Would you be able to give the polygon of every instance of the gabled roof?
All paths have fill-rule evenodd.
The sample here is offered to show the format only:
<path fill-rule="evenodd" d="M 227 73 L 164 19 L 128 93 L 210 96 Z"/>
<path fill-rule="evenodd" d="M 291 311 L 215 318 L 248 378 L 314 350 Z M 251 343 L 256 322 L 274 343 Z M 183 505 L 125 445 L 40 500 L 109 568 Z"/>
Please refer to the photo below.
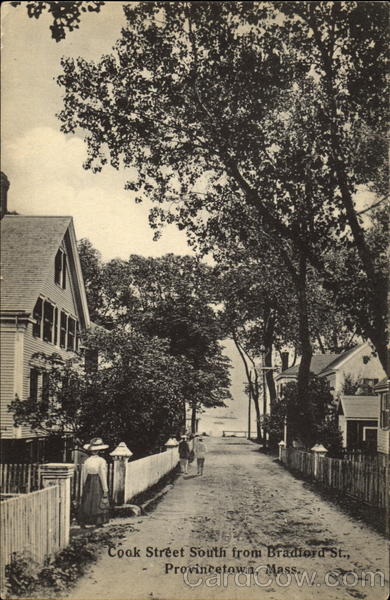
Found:
<path fill-rule="evenodd" d="M 320 354 L 316 355 L 313 355 L 311 362 L 310 371 L 317 375 L 338 357 L 340 355 L 332 354 Z M 299 364 L 283 371 L 274 379 L 278 379 L 283 377 L 296 378 L 298 374 Z"/>
<path fill-rule="evenodd" d="M 345 361 L 349 358 L 359 350 L 365 346 L 366 346 L 370 354 L 371 350 L 369 344 L 365 342 L 341 354 L 337 355 L 335 359 L 322 370 L 325 371 L 333 371 L 338 369 L 341 365 Z"/>
<path fill-rule="evenodd" d="M 42 292 L 42 288 L 47 280 L 48 274 L 62 241 L 67 233 L 71 252 L 70 263 L 77 294 L 77 302 L 83 326 L 89 326 L 89 317 L 82 274 L 77 249 L 72 217 L 5 215 L 1 221 L 1 311 L 31 314 L 38 296 Z"/>
<path fill-rule="evenodd" d="M 379 418 L 379 398 L 376 396 L 342 396 L 340 400 L 339 411 L 342 414 L 348 419 L 375 420 Z"/>

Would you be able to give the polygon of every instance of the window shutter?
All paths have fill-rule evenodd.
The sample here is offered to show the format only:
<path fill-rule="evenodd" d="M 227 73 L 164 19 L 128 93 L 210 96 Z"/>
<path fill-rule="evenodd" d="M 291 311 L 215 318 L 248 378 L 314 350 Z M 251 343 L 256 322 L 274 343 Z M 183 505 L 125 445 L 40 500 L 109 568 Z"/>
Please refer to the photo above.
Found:
<path fill-rule="evenodd" d="M 36 368 L 32 368 L 31 370 L 30 368 L 30 399 L 34 401 L 37 401 L 38 397 L 38 391 L 39 373 L 37 369 Z"/>

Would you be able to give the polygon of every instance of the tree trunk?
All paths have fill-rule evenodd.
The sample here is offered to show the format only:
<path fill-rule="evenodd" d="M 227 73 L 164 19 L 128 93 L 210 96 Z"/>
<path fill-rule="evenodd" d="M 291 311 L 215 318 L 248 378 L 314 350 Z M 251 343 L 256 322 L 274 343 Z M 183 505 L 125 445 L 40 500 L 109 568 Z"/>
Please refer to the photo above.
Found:
<path fill-rule="evenodd" d="M 310 430 L 308 399 L 308 391 L 310 372 L 311 359 L 313 354 L 310 336 L 308 317 L 308 307 L 306 289 L 307 262 L 305 256 L 301 255 L 299 259 L 299 269 L 298 278 L 296 282 L 299 305 L 299 332 L 301 348 L 301 360 L 298 372 L 297 390 L 299 403 L 299 412 L 297 424 L 299 429 L 298 433 L 301 437 L 303 443 L 307 441 Z"/>
<path fill-rule="evenodd" d="M 261 414 L 259 404 L 259 398 L 258 377 L 256 371 L 253 381 L 250 368 L 248 364 L 249 357 L 247 357 L 245 353 L 238 340 L 237 336 L 235 332 L 232 333 L 232 338 L 243 362 L 249 388 L 249 393 L 252 398 L 255 407 L 256 419 L 256 423 L 257 441 L 260 441 L 261 437 Z"/>

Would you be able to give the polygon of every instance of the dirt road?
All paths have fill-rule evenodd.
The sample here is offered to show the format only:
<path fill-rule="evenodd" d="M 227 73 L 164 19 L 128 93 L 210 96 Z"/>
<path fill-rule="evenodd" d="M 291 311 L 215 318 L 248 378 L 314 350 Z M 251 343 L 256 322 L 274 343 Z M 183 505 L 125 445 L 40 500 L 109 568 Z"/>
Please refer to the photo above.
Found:
<path fill-rule="evenodd" d="M 282 600 L 342 600 L 349 598 L 386 599 L 388 591 L 388 549 L 384 538 L 360 523 L 356 522 L 312 492 L 304 482 L 297 480 L 271 457 L 260 454 L 254 444 L 235 438 L 209 438 L 204 476 L 197 477 L 195 464 L 191 466 L 189 474 L 180 476 L 175 485 L 150 515 L 136 518 L 132 522 L 139 530 L 130 534 L 116 548 L 106 552 L 90 572 L 72 592 L 69 599 L 149 600 L 204 600 L 219 598 L 224 600 L 253 599 Z M 380 573 L 385 573 L 384 583 Z"/>

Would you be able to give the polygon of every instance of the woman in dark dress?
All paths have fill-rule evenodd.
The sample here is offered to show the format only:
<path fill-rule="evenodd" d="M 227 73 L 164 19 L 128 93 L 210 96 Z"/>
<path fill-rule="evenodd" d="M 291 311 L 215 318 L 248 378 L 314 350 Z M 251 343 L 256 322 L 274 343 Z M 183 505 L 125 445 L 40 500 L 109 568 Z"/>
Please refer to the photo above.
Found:
<path fill-rule="evenodd" d="M 92 525 L 101 526 L 109 521 L 109 506 L 107 476 L 107 464 L 104 458 L 99 456 L 99 452 L 109 447 L 104 443 L 101 438 L 93 438 L 89 444 L 84 445 L 84 448 L 89 451 L 91 455 L 83 464 L 82 473 L 83 492 L 78 514 L 78 520 L 81 526 Z"/>

